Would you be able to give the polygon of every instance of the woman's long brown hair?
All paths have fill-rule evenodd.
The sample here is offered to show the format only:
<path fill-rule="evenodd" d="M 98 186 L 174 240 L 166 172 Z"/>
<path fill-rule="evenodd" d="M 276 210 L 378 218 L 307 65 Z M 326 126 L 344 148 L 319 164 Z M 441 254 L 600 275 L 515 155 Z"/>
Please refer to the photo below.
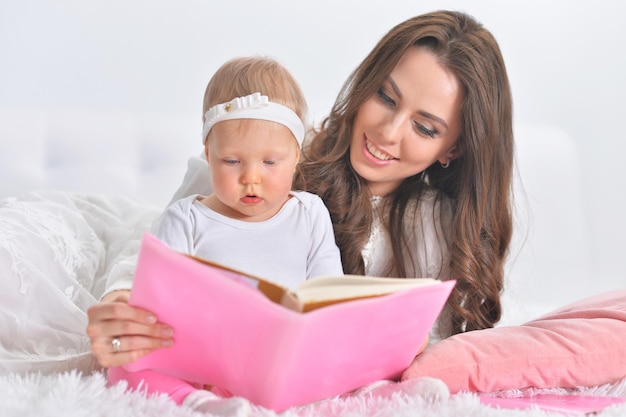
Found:
<path fill-rule="evenodd" d="M 361 251 L 369 235 L 373 217 L 371 195 L 364 180 L 352 169 L 349 157 L 353 121 L 361 104 L 374 94 L 408 48 L 417 47 L 426 48 L 436 56 L 439 63 L 453 73 L 463 87 L 464 97 L 461 112 L 462 130 L 456 144 L 461 154 L 444 169 L 437 162 L 421 173 L 406 179 L 385 201 L 385 226 L 392 237 L 393 257 L 389 274 L 407 277 L 410 270 L 405 266 L 416 260 L 407 248 L 406 221 L 421 221 L 414 218 L 420 199 L 429 187 L 437 190 L 440 198 L 448 198 L 452 205 L 452 220 L 444 235 L 450 254 L 450 265 L 441 268 L 452 272 L 440 279 L 457 279 L 457 284 L 448 302 L 451 312 L 451 322 L 447 324 L 450 333 L 492 327 L 501 317 L 500 295 L 503 288 L 505 262 L 512 234 L 511 191 L 513 156 L 512 101 L 506 70 L 499 47 L 492 34 L 470 16 L 459 12 L 440 11 L 418 16 L 399 24 L 386 34 L 345 83 L 330 114 L 304 150 L 300 173 L 296 178 L 296 187 L 318 194 L 325 202 L 330 211 L 345 273 L 364 274 L 364 267 Z M 413 271 L 425 270 L 425 266 L 415 265 Z"/>

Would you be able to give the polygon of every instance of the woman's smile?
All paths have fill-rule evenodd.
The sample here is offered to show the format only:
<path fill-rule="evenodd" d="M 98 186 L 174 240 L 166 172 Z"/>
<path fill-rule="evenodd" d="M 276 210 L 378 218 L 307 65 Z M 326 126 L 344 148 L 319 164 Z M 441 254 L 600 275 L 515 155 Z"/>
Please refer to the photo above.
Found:
<path fill-rule="evenodd" d="M 364 138 L 366 150 L 369 151 L 369 154 L 382 161 L 387 161 L 395 159 L 398 159 L 383 151 L 376 147 L 377 146 L 370 141 L 369 141 L 367 137 Z"/>

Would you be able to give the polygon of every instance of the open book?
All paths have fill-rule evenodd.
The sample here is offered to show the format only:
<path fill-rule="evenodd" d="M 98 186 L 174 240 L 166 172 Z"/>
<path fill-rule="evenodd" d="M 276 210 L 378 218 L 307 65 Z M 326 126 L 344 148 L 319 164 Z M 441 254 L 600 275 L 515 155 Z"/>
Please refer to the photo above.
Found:
<path fill-rule="evenodd" d="M 129 303 L 154 312 L 160 320 L 174 328 L 174 346 L 158 350 L 126 366 L 129 371 L 151 369 L 192 382 L 218 386 L 262 406 L 278 411 L 341 394 L 377 380 L 398 378 L 425 342 L 455 283 L 430 279 L 395 279 L 352 276 L 312 278 L 293 291 L 283 288 L 270 281 L 174 251 L 150 234 L 145 234 L 140 251 Z"/>
<path fill-rule="evenodd" d="M 300 312 L 307 312 L 322 307 L 337 303 L 364 298 L 374 297 L 417 287 L 438 284 L 442 282 L 431 278 L 390 278 L 350 275 L 314 277 L 301 283 L 293 289 L 283 287 L 267 279 L 259 277 L 204 259 L 190 255 L 186 255 L 198 262 L 206 265 L 211 268 L 216 268 L 232 279 L 255 287 L 271 300 L 292 310 Z"/>

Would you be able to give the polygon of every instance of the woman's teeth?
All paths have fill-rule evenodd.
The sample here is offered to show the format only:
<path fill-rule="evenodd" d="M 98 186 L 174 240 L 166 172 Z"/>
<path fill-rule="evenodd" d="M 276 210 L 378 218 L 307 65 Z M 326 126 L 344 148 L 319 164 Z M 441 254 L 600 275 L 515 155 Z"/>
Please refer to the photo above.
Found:
<path fill-rule="evenodd" d="M 383 160 L 389 160 L 394 159 L 394 157 L 388 154 L 384 153 L 377 149 L 368 141 L 366 141 L 366 146 L 369 152 L 378 159 Z"/>

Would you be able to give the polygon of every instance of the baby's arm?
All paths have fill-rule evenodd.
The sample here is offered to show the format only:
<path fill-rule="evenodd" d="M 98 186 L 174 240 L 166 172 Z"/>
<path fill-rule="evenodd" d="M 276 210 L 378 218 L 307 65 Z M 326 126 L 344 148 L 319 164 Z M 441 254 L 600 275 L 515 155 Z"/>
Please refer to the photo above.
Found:
<path fill-rule="evenodd" d="M 194 226 L 190 211 L 196 196 L 190 196 L 172 203 L 153 224 L 151 231 L 153 235 L 166 244 L 172 249 L 181 252 L 189 254 L 194 254 L 195 249 L 194 244 Z"/>
<path fill-rule="evenodd" d="M 88 324 L 87 333 L 91 341 L 91 348 L 101 366 L 106 367 L 120 366 L 132 362 L 156 349 L 171 346 L 173 342 L 173 330 L 165 324 L 158 323 L 155 315 L 148 311 L 129 305 L 130 290 L 136 265 L 138 248 L 133 250 L 128 249 L 132 255 L 126 257 L 120 256 L 121 260 L 115 264 L 109 275 L 107 291 L 100 301 L 88 310 Z M 183 216 L 174 204 L 167 208 L 153 226 L 159 238 L 170 238 L 165 243 L 174 244 L 176 250 L 189 251 L 189 241 L 185 239 L 188 230 L 182 220 Z M 112 343 L 115 339 L 119 340 L 119 352 L 115 351 Z"/>
<path fill-rule="evenodd" d="M 311 237 L 312 241 L 309 262 L 307 266 L 307 278 L 318 276 L 332 276 L 343 275 L 343 270 L 341 260 L 340 252 L 336 244 L 333 228 L 329 212 L 319 196 L 314 198 L 310 208 L 311 218 Z"/>

